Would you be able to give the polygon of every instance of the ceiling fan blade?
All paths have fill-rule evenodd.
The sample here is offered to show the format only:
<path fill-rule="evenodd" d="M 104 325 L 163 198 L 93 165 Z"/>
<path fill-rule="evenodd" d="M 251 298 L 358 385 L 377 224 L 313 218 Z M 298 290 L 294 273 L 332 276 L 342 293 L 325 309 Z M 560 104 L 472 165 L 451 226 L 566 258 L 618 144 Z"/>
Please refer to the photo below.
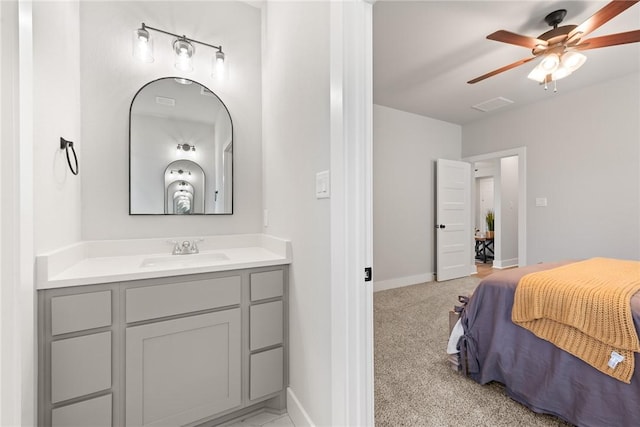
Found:
<path fill-rule="evenodd" d="M 546 41 L 539 39 L 521 35 L 504 30 L 499 30 L 487 36 L 486 38 L 492 40 L 506 43 L 526 47 L 532 49 L 536 48 L 545 47 L 549 44 Z"/>
<path fill-rule="evenodd" d="M 639 0 L 614 0 L 605 6 L 581 24 L 579 25 L 568 34 L 567 40 L 570 42 L 576 37 L 583 37 L 590 33 L 638 2 Z"/>
<path fill-rule="evenodd" d="M 640 42 L 640 30 L 631 31 L 607 35 L 584 40 L 573 48 L 578 50 L 585 50 L 631 43 Z"/>
<path fill-rule="evenodd" d="M 526 58 L 513 63 L 495 70 L 478 77 L 467 82 L 469 84 L 473 84 L 503 72 L 524 64 L 531 61 L 537 57 L 529 57 L 531 58 Z"/>

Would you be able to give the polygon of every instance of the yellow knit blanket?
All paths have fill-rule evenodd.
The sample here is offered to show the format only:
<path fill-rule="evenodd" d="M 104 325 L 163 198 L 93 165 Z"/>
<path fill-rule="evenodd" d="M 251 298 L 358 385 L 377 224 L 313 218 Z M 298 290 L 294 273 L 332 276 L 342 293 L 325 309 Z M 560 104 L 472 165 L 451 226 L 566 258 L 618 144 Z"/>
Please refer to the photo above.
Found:
<path fill-rule="evenodd" d="M 516 289 L 512 315 L 512 321 L 588 363 L 602 372 L 629 384 L 634 371 L 634 352 L 640 352 L 640 343 L 633 322 L 630 301 L 632 296 L 640 290 L 640 262 L 602 258 L 595 258 L 528 275 L 521 278 Z M 616 356 L 612 351 L 625 358 L 615 364 Z"/>

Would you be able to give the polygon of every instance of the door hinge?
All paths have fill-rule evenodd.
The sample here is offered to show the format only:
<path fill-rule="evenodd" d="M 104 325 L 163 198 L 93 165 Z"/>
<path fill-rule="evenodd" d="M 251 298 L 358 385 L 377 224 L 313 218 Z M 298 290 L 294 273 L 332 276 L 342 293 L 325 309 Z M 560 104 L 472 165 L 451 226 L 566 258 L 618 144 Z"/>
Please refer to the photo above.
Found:
<path fill-rule="evenodd" d="M 372 267 L 366 267 L 365 270 L 365 282 L 368 282 L 372 280 Z"/>

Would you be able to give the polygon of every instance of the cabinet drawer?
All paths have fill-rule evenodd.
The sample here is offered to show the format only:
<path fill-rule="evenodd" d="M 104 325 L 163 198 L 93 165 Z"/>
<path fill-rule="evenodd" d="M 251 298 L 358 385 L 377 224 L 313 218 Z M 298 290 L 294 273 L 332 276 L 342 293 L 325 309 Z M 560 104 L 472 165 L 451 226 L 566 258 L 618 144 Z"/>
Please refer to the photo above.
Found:
<path fill-rule="evenodd" d="M 187 282 L 132 288 L 126 289 L 126 323 L 162 317 L 239 304 L 241 296 L 241 276 L 232 276 L 221 278 L 200 280 Z"/>
<path fill-rule="evenodd" d="M 95 398 L 89 400 L 58 408 L 52 410 L 52 427 L 79 427 L 83 426 L 102 427 L 112 427 L 112 394 Z"/>
<path fill-rule="evenodd" d="M 275 392 L 282 390 L 283 386 L 283 348 L 281 347 L 267 351 L 251 355 L 250 364 L 250 400 L 255 400 Z"/>
<path fill-rule="evenodd" d="M 69 399 L 111 388 L 111 331 L 101 333 L 55 341 L 51 343 L 51 391 L 52 403 L 60 402 Z"/>
<path fill-rule="evenodd" d="M 269 346 L 283 343 L 283 301 L 276 301 L 268 303 L 255 305 L 250 307 L 250 349 L 251 351 L 263 348 Z"/>
<path fill-rule="evenodd" d="M 273 271 L 254 273 L 250 274 L 251 291 L 251 301 L 255 301 L 270 298 L 279 297 L 283 296 L 284 290 L 283 270 Z"/>
<path fill-rule="evenodd" d="M 72 295 L 60 296 L 51 298 L 51 319 L 52 335 L 56 335 L 66 333 L 101 327 L 110 326 L 112 322 L 111 309 L 111 291 L 102 291 Z"/>

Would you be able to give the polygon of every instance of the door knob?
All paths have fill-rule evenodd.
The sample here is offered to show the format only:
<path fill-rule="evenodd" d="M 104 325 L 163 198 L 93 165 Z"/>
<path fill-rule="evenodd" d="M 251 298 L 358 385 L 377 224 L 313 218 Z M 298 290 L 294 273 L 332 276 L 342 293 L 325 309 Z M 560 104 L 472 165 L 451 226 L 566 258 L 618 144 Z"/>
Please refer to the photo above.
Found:
<path fill-rule="evenodd" d="M 442 229 L 446 228 L 446 225 L 442 224 L 438 224 L 440 225 L 436 225 L 435 227 L 436 229 L 440 228 L 438 229 Z"/>

